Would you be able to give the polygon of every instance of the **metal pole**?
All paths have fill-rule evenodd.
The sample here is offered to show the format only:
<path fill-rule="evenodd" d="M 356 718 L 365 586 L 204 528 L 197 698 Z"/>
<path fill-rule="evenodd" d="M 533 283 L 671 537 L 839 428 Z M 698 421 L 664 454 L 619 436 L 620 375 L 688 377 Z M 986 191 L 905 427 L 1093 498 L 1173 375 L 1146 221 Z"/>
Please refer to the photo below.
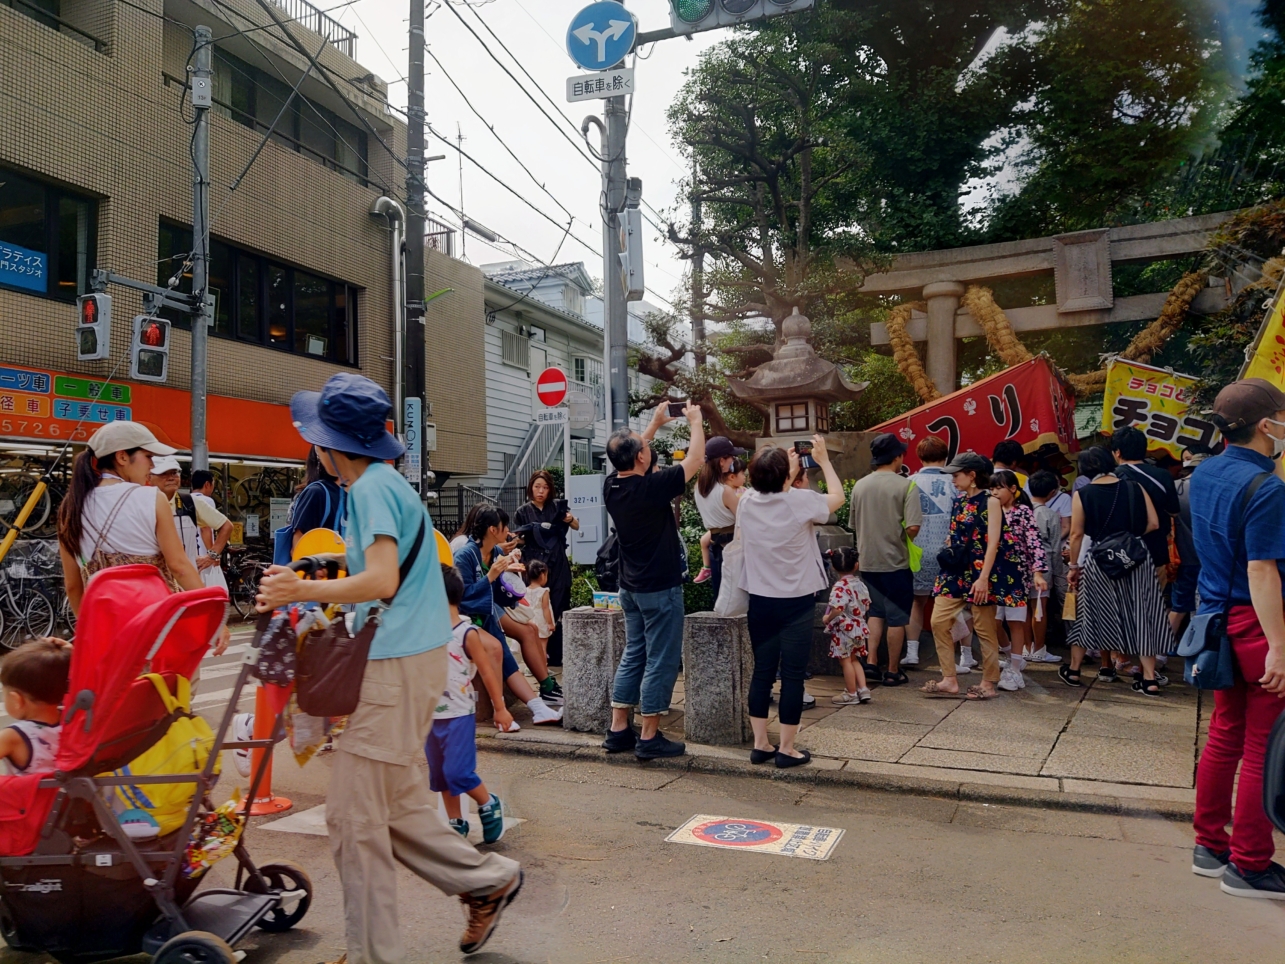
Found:
<path fill-rule="evenodd" d="M 624 96 L 606 99 L 604 115 L 606 130 L 606 148 L 603 159 L 604 279 L 604 331 L 608 368 L 607 372 L 611 425 L 613 431 L 628 425 L 628 322 L 626 296 L 622 286 L 622 268 L 619 257 L 621 251 L 617 216 L 625 208 L 626 172 L 626 113 Z"/>
<path fill-rule="evenodd" d="M 425 309 L 424 304 L 425 172 L 424 17 L 424 0 L 410 0 L 407 147 L 407 215 L 405 280 L 406 288 L 406 323 L 404 365 L 404 382 L 406 397 L 425 398 Z M 423 493 L 423 472 L 411 482 L 417 492 Z M 422 408 L 425 419 L 429 410 L 426 398 Z M 422 430 L 414 443 L 422 448 Z M 421 466 L 427 465 L 421 457 Z"/>
<path fill-rule="evenodd" d="M 195 124 L 192 146 L 193 162 L 193 220 L 192 289 L 197 301 L 197 310 L 193 317 L 191 335 L 191 466 L 193 470 L 210 468 L 207 435 L 207 370 L 208 328 L 213 319 L 207 298 L 209 245 L 209 123 L 213 42 L 211 28 L 197 25 L 194 34 L 196 47 L 192 83 Z"/>
<path fill-rule="evenodd" d="M 703 250 L 699 242 L 700 238 L 702 214 L 702 201 L 695 192 L 699 169 L 694 165 L 693 172 L 693 194 L 691 200 L 691 232 L 694 243 L 692 272 L 691 277 L 691 324 L 693 341 L 696 347 L 695 358 L 698 365 L 702 366 L 706 364 L 706 352 L 702 349 L 705 339 L 705 328 L 703 312 L 704 297 L 703 282 L 704 261 Z"/>

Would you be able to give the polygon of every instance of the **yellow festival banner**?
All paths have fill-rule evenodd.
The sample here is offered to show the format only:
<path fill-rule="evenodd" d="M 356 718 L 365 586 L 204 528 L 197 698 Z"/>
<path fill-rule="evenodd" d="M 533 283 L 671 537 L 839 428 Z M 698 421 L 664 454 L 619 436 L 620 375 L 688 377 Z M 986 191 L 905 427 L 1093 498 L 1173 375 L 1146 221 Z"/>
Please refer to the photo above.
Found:
<path fill-rule="evenodd" d="M 1116 358 L 1110 361 L 1107 371 L 1103 411 L 1103 432 L 1108 434 L 1119 428 L 1133 426 L 1142 430 L 1147 437 L 1149 448 L 1161 448 L 1176 458 L 1180 457 L 1182 449 L 1195 444 L 1208 449 L 1218 438 L 1217 429 L 1212 423 L 1190 410 L 1199 378 Z"/>
<path fill-rule="evenodd" d="M 1241 378 L 1259 377 L 1267 380 L 1279 388 L 1285 389 L 1285 298 L 1277 297 L 1262 326 L 1256 342 L 1241 373 Z"/>

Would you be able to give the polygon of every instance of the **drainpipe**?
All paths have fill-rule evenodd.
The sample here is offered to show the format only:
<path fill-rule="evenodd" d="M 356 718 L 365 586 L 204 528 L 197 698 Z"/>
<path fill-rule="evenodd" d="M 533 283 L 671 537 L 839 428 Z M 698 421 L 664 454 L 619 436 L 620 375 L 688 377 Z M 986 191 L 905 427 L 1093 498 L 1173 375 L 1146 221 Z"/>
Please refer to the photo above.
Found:
<path fill-rule="evenodd" d="M 403 405 L 403 357 L 405 334 L 405 305 L 402 264 L 406 218 L 403 206 L 397 201 L 387 196 L 379 196 L 371 206 L 369 213 L 372 217 L 383 217 L 387 219 L 391 232 L 391 274 L 394 329 L 393 336 L 394 364 L 394 395 L 393 402 L 394 420 L 400 434 L 405 432 Z"/>

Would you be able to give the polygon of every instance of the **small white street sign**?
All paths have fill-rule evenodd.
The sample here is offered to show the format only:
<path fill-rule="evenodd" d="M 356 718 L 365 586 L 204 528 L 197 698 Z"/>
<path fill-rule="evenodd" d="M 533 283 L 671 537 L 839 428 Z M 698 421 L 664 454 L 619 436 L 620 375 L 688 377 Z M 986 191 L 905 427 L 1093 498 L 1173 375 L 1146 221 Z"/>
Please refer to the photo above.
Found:
<path fill-rule="evenodd" d="M 568 410 L 565 408 L 551 408 L 536 412 L 533 420 L 537 423 L 542 424 L 562 424 L 568 422 Z"/>
<path fill-rule="evenodd" d="M 574 76 L 567 79 L 567 101 L 573 102 L 622 96 L 634 93 L 634 68 L 621 68 L 585 75 Z"/>

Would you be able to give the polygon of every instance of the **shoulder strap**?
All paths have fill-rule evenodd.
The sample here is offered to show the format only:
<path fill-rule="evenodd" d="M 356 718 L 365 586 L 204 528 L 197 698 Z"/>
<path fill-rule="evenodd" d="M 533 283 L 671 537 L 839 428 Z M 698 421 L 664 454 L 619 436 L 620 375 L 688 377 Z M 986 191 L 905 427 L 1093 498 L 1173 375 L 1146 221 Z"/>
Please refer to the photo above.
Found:
<path fill-rule="evenodd" d="M 387 606 L 391 604 L 415 564 L 424 540 L 427 526 L 425 519 L 421 516 L 421 523 L 416 537 L 406 558 L 399 567 L 399 585 L 392 595 L 381 601 Z"/>
<path fill-rule="evenodd" d="M 95 542 L 94 548 L 82 564 L 92 560 L 100 551 L 104 545 L 118 515 L 122 509 L 127 499 L 133 495 L 133 491 L 126 491 L 117 501 L 106 518 Z"/>
<path fill-rule="evenodd" d="M 1234 550 L 1232 570 L 1228 584 L 1228 594 L 1223 607 L 1225 619 L 1232 605 L 1231 591 L 1234 584 L 1235 570 L 1240 560 L 1243 551 L 1246 551 L 1244 536 L 1244 527 L 1245 515 L 1251 501 L 1263 484 L 1272 473 L 1268 471 L 1264 471 L 1257 474 L 1247 487 L 1241 497 L 1234 540 Z"/>
<path fill-rule="evenodd" d="M 185 515 L 194 522 L 197 522 L 197 513 L 194 498 L 189 494 L 178 494 L 178 501 L 180 510 L 179 515 Z"/>

